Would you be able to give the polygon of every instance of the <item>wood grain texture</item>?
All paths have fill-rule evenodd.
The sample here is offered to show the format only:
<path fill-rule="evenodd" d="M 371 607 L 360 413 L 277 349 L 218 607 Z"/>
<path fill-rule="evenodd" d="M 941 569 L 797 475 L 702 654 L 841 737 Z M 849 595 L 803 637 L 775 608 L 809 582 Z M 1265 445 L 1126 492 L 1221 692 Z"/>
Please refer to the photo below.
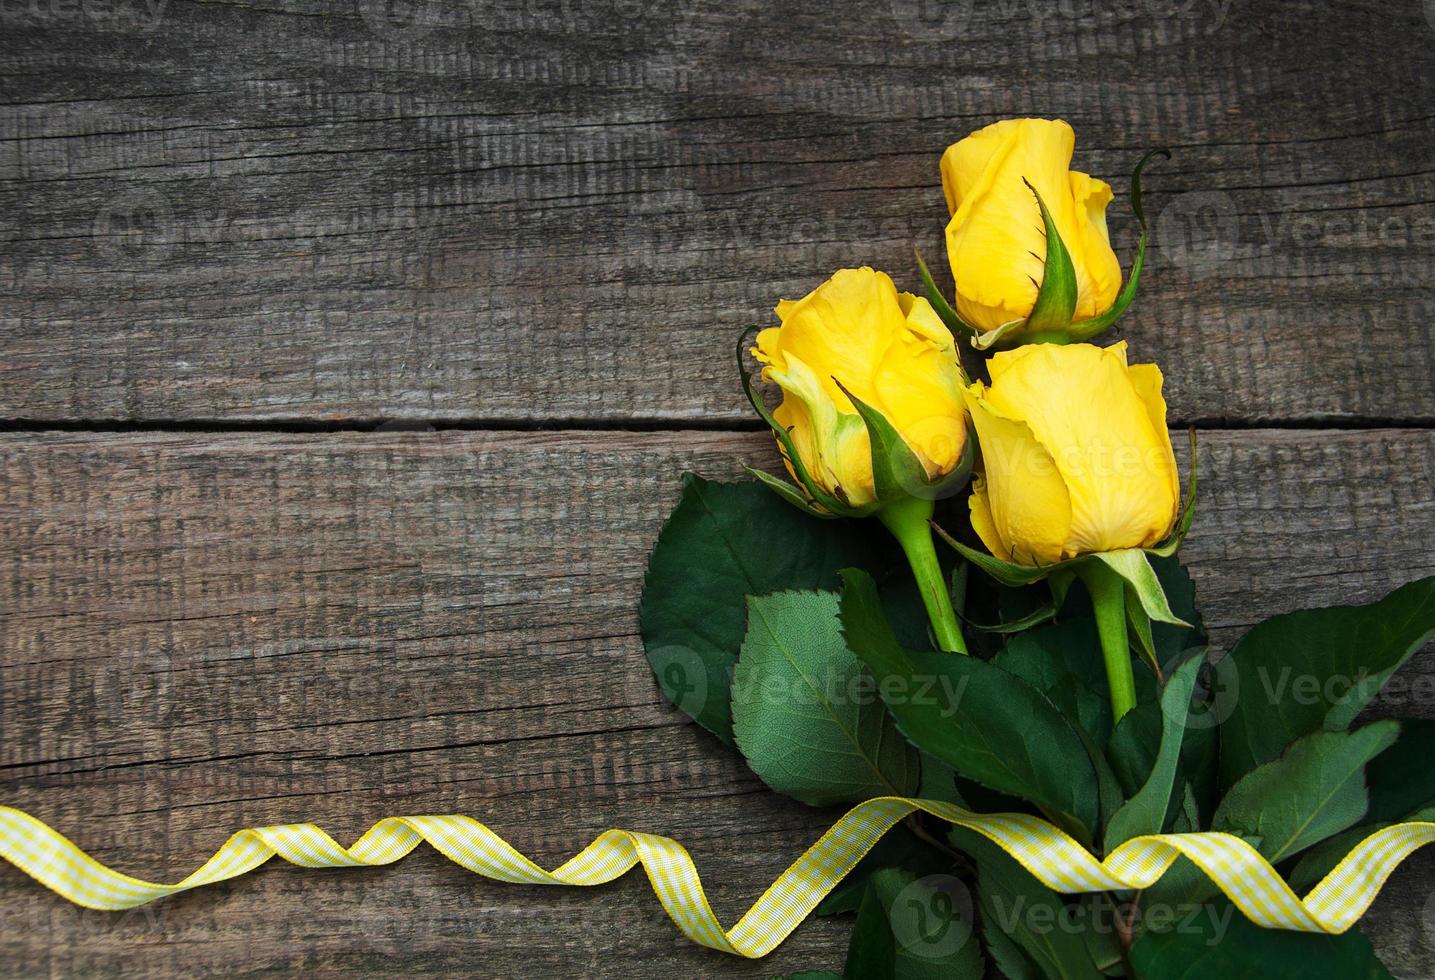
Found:
<path fill-rule="evenodd" d="M 1177 158 L 1153 168 L 1148 186 L 1157 241 L 1144 294 L 1124 326 L 1140 357 L 1159 361 L 1172 379 L 1174 418 L 1212 422 L 1435 420 L 1434 166 L 1435 23 L 1418 0 L 1275 4 L 1206 0 L 862 0 L 834 11 L 816 0 L 419 0 L 389 17 L 385 0 L 15 0 L 0 9 L 0 235 L 0 417 L 46 421 L 165 420 L 724 422 L 748 417 L 733 383 L 729 348 L 738 331 L 843 266 L 872 262 L 913 283 L 912 245 L 937 258 L 944 211 L 935 166 L 945 144 L 1000 115 L 1064 115 L 1080 132 L 1078 165 L 1117 184 L 1112 230 L 1127 261 L 1134 237 L 1123 177 L 1146 147 L 1171 145 Z"/>
<path fill-rule="evenodd" d="M 731 477 L 739 460 L 773 462 L 765 436 L 712 430 L 747 423 L 729 352 L 737 331 L 842 266 L 872 262 L 912 284 L 912 245 L 939 259 L 944 212 L 935 164 L 946 143 L 1001 115 L 1062 115 L 1078 128 L 1078 166 L 1115 183 L 1112 232 L 1126 261 L 1134 238 L 1123 175 L 1148 146 L 1173 147 L 1147 183 L 1155 240 L 1142 296 L 1122 327 L 1136 357 L 1163 365 L 1174 420 L 1204 424 L 1201 514 L 1186 552 L 1216 645 L 1226 647 L 1259 618 L 1298 607 L 1369 599 L 1435 568 L 1435 42 L 1435 6 L 1415 0 L 1282 4 L 1200 0 L 861 0 L 840 7 L 811 0 L 415 0 L 392 11 L 387 0 L 12 0 L 0 9 L 0 426 L 291 427 L 471 426 L 490 432 L 0 432 L 0 799 L 32 810 L 120 869 L 159 878 L 185 874 L 239 826 L 313 819 L 348 841 L 385 813 L 455 811 L 480 816 L 537 859 L 556 863 L 609 825 L 675 835 L 693 851 L 722 918 L 730 922 L 833 817 L 776 798 L 714 741 L 663 707 L 645 667 L 635 621 L 644 561 L 685 468 Z M 7 975 L 259 973 L 756 977 L 840 963 L 847 926 L 814 920 L 771 959 L 751 965 L 693 948 L 673 930 L 639 876 L 590 893 L 484 883 L 424 851 L 387 870 L 317 874 L 283 867 L 118 916 L 75 909 L 0 867 L 0 959 Z M 1435 856 L 1401 869 L 1365 926 L 1398 976 L 1428 976 L 1435 961 Z M 1435 656 L 1427 650 L 1371 714 L 1435 718 Z"/>
<path fill-rule="evenodd" d="M 736 476 L 739 462 L 773 463 L 767 438 L 755 434 L 578 432 L 354 434 L 10 434 L 0 438 L 0 607 L 0 797 L 51 822 L 108 863 L 161 879 L 189 872 L 238 826 L 312 819 L 348 841 L 379 816 L 401 812 L 464 812 L 484 819 L 533 857 L 555 863 L 611 825 L 670 834 L 688 845 L 729 922 L 833 817 L 774 797 L 715 741 L 663 707 L 645 666 L 635 618 L 645 559 L 686 468 L 714 477 Z M 10 867 L 0 868 L 0 958 L 18 975 L 233 972 L 609 976 L 768 975 L 840 964 L 846 926 L 811 921 L 774 958 L 750 965 L 691 947 L 675 933 L 639 876 L 594 892 L 501 887 L 422 853 L 386 870 L 315 873 L 277 867 L 126 915 L 69 908 Z M 1435 432 L 1296 432 L 1255 430 L 1203 436 L 1201 514 L 1185 551 L 1216 643 L 1225 648 L 1254 620 L 1300 606 L 1367 600 L 1435 568 Z M 1422 926 L 1435 860 L 1422 856 L 1402 872 L 1370 922 L 1397 974 L 1420 975 L 1435 958 L 1435 938 Z M 1379 713 L 1435 718 L 1435 650 L 1408 668 L 1419 682 Z"/>

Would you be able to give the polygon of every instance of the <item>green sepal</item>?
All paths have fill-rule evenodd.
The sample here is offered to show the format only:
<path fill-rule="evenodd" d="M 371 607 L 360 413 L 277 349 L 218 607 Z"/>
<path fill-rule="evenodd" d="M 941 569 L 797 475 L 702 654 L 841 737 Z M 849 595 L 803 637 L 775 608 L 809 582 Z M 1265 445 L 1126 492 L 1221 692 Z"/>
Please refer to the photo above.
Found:
<path fill-rule="evenodd" d="M 1188 430 L 1189 438 L 1189 478 L 1179 517 L 1171 535 L 1163 542 L 1148 550 L 1152 554 L 1164 558 L 1168 558 L 1175 554 L 1182 544 L 1192 525 L 1196 509 L 1198 484 L 1198 442 L 1195 427 Z"/>
<path fill-rule="evenodd" d="M 1058 610 L 1064 605 L 1072 584 L 1076 581 L 1076 574 L 1069 570 L 1057 570 L 1048 576 L 1048 585 L 1052 593 L 1054 607 Z"/>
<path fill-rule="evenodd" d="M 955 610 L 959 616 L 966 606 L 967 593 L 970 575 L 970 567 L 965 563 L 955 563 L 952 568 L 948 585 L 948 590 Z"/>
<path fill-rule="evenodd" d="M 985 625 L 963 618 L 963 623 L 980 632 L 998 634 L 1011 634 L 1020 633 L 1054 619 L 1057 612 L 1057 607 L 1054 603 L 1044 605 L 1023 617 L 1009 622 L 989 625 Z"/>
<path fill-rule="evenodd" d="M 934 524 L 934 530 L 941 539 L 1002 584 L 1011 587 L 1027 586 L 1044 578 L 1050 578 L 1054 598 L 1058 606 L 1063 602 L 1077 564 L 1095 555 L 1079 557 L 1050 565 L 1033 567 L 1015 564 L 963 545 L 942 528 Z M 1165 541 L 1150 549 L 1127 549 L 1167 559 L 1178 551 L 1193 523 L 1198 495 L 1197 469 L 1198 451 L 1196 432 L 1192 428 L 1189 432 L 1190 457 L 1189 478 L 1179 517 L 1172 532 Z M 1149 611 L 1152 619 L 1181 626 L 1191 625 L 1177 618 L 1163 619 L 1159 608 Z M 1138 596 L 1142 601 L 1142 607 L 1146 607 L 1145 597 Z"/>
<path fill-rule="evenodd" d="M 1047 245 L 1043 277 L 1035 304 L 1024 324 L 1023 334 L 1030 336 L 1053 332 L 1066 332 L 1071 325 L 1078 299 L 1078 289 L 1075 271 L 1069 252 L 1060 235 L 1053 217 L 1040 194 L 1030 182 L 1023 177 L 1023 181 L 1036 198 L 1043 223 Z"/>
<path fill-rule="evenodd" d="M 1074 559 L 1054 565 L 1035 567 L 1018 565 L 963 545 L 939 525 L 934 523 L 933 528 L 936 534 L 965 558 L 1003 585 L 1016 588 L 1029 585 L 1046 577 L 1056 571 L 1065 569 L 1081 559 Z"/>
<path fill-rule="evenodd" d="M 1125 592 L 1125 603 L 1127 619 L 1131 635 L 1136 641 L 1134 647 L 1135 651 L 1150 668 L 1155 676 L 1160 678 L 1162 673 L 1156 652 L 1154 636 L 1152 631 L 1151 620 L 1141 603 L 1140 599 L 1130 587 Z"/>
<path fill-rule="evenodd" d="M 1149 242 L 1149 230 L 1143 206 L 1141 177 L 1146 165 L 1155 156 L 1172 157 L 1168 149 L 1152 149 L 1143 156 L 1134 169 L 1132 179 L 1132 207 L 1140 228 L 1137 251 L 1125 284 L 1110 309 L 1096 317 L 1073 323 L 1077 294 L 1074 272 L 1069 253 L 1054 226 L 1048 209 L 1033 187 L 1042 215 L 1048 244 L 1044 275 L 1033 311 L 1025 320 L 1016 320 L 973 337 L 972 345 L 979 350 L 1013 346 L 1017 343 L 1077 343 L 1091 340 L 1114 325 L 1129 308 L 1137 293 Z"/>
<path fill-rule="evenodd" d="M 1136 638 L 1135 651 L 1158 677 L 1162 676 L 1151 627 L 1152 620 L 1187 628 L 1192 627 L 1172 611 L 1161 584 L 1144 551 L 1133 549 L 1080 556 L 1054 565 L 1035 568 L 1017 565 L 965 546 L 934 523 L 936 533 L 970 562 L 981 568 L 1003 585 L 1017 587 L 1028 585 L 1045 576 L 1052 578 L 1054 606 L 1039 610 L 1025 621 L 995 629 L 975 628 L 991 632 L 1012 632 L 1027 628 L 1052 616 L 1063 601 L 1073 578 L 1093 562 L 1101 562 L 1123 580 L 1127 624 Z"/>
<path fill-rule="evenodd" d="M 796 487 L 766 472 L 749 466 L 744 466 L 745 471 L 788 503 L 810 516 L 823 520 L 836 520 L 839 515 L 820 509 L 812 504 Z"/>
<path fill-rule="evenodd" d="M 954 334 L 963 334 L 974 338 L 980 335 L 980 331 L 966 322 L 948 301 L 937 286 L 919 250 L 913 249 L 919 269 L 919 273 L 928 301 L 947 327 Z"/>
<path fill-rule="evenodd" d="M 1128 591 L 1134 591 L 1141 607 L 1151 620 L 1189 628 L 1191 624 L 1181 619 L 1171 610 L 1160 581 L 1151 565 L 1145 552 L 1139 549 L 1125 549 L 1116 551 L 1094 553 L 1089 557 L 1105 564 L 1125 581 Z"/>
<path fill-rule="evenodd" d="M 918 489 L 928 486 L 928 478 L 923 464 L 903 438 L 881 412 L 868 405 L 844 386 L 840 380 L 833 379 L 855 407 L 869 434 L 873 481 L 877 500 L 885 502 L 908 496 L 919 496 Z"/>
<path fill-rule="evenodd" d="M 834 378 L 835 382 L 852 403 L 863 421 L 869 435 L 874 486 L 879 507 L 896 500 L 908 497 L 929 500 L 940 499 L 956 491 L 969 480 L 976 456 L 976 438 L 968 421 L 962 456 L 952 471 L 935 480 L 929 478 L 924 465 L 902 436 L 882 413 L 864 402 Z"/>
<path fill-rule="evenodd" d="M 1070 343 L 1069 331 L 1078 300 L 1078 289 L 1074 266 L 1070 254 L 1042 197 L 1033 185 L 1024 177 L 1023 181 L 1035 196 L 1043 223 L 1043 231 L 1047 244 L 1042 282 L 1038 286 L 1038 294 L 1031 313 L 1024 319 L 1015 320 L 973 337 L 972 346 L 984 351 L 997 347 L 1011 346 L 1015 343 Z"/>
<path fill-rule="evenodd" d="M 779 423 L 768 409 L 752 383 L 751 375 L 743 359 L 744 348 L 749 336 L 760 328 L 754 325 L 746 329 L 739 338 L 736 349 L 736 359 L 743 389 L 750 404 L 775 435 L 782 453 L 799 483 L 806 492 L 809 500 L 836 516 L 851 517 L 867 516 L 876 510 L 875 505 L 855 509 L 827 492 L 813 481 L 792 440 L 791 433 Z M 784 499 L 793 499 L 784 494 Z M 773 485 L 764 480 L 765 485 Z"/>
<path fill-rule="evenodd" d="M 1127 549 L 1083 555 L 1050 565 L 1033 567 L 1018 565 L 965 546 L 936 524 L 933 528 L 940 538 L 966 558 L 1001 583 L 1010 587 L 1025 586 L 1058 572 L 1079 570 L 1085 562 L 1100 561 L 1121 577 L 1135 594 L 1140 606 L 1151 620 L 1184 627 L 1192 625 L 1178 617 L 1171 610 L 1159 580 L 1150 565 L 1146 552 L 1141 549 Z"/>
<path fill-rule="evenodd" d="M 1006 346 L 1002 343 L 1007 334 L 1022 331 L 1027 321 L 1018 319 L 1008 322 L 988 331 L 976 335 L 972 338 L 971 343 L 975 350 L 985 351 L 997 346 Z M 1027 340 L 1031 339 L 1024 336 L 1018 339 Z"/>
<path fill-rule="evenodd" d="M 1112 307 L 1101 315 L 1071 325 L 1067 332 L 1072 342 L 1082 342 L 1092 339 L 1111 327 L 1127 310 L 1135 298 L 1143 269 L 1149 238 L 1148 227 L 1142 202 L 1141 176 L 1145 166 L 1154 157 L 1159 155 L 1169 160 L 1171 156 L 1170 150 L 1159 148 L 1147 152 L 1134 168 L 1131 184 L 1132 207 L 1141 228 L 1136 254 L 1126 283 Z"/>
<path fill-rule="evenodd" d="M 958 541 L 939 525 L 933 524 L 933 530 L 942 540 L 1001 584 L 1013 588 L 1023 587 L 1060 573 L 1073 574 L 1079 570 L 1082 564 L 1092 559 L 1095 555 L 1083 555 L 1046 566 L 1027 566 L 1013 563 L 967 546 Z M 1068 577 L 1064 582 L 1062 598 L 1071 583 Z"/>

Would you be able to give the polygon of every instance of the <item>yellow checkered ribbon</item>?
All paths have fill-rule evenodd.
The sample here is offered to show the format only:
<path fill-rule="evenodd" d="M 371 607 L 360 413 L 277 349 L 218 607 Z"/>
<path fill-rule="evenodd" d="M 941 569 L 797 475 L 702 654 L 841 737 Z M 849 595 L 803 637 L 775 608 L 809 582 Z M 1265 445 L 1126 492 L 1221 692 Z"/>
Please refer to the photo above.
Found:
<path fill-rule="evenodd" d="M 123 910 L 185 890 L 237 877 L 258 867 L 276 855 L 293 864 L 310 868 L 371 867 L 397 862 L 424 840 L 455 863 L 485 877 L 519 884 L 593 886 L 613 881 L 641 862 L 662 905 L 681 931 L 699 945 L 750 958 L 764 957 L 783 942 L 887 831 L 917 809 L 985 835 L 1053 890 L 1068 894 L 1146 888 L 1157 882 L 1177 858 L 1184 855 L 1210 877 L 1244 914 L 1260 926 L 1341 934 L 1363 915 L 1392 871 L 1413 851 L 1435 840 L 1435 823 L 1406 823 L 1379 830 L 1356 846 L 1302 901 L 1270 865 L 1244 840 L 1217 832 L 1151 835 L 1123 843 L 1102 862 L 1052 824 L 1027 815 L 979 815 L 946 803 L 892 797 L 869 800 L 848 812 L 772 884 L 731 930 L 724 931 L 710 907 L 691 858 L 679 842 L 660 836 L 611 829 L 551 873 L 541 869 L 484 825 L 466 816 L 391 817 L 380 821 L 347 850 L 312 823 L 261 827 L 238 831 L 199 869 L 173 886 L 143 881 L 107 868 L 43 822 L 18 809 L 0 806 L 0 856 L 73 903 L 100 910 Z"/>

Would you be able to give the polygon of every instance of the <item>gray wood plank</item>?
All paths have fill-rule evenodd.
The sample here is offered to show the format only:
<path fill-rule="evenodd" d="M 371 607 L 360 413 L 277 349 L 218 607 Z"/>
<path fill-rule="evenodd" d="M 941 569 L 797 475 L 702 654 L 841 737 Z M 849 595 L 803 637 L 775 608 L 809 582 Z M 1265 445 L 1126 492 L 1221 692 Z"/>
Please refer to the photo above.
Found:
<path fill-rule="evenodd" d="M 1002 114 L 1061 114 L 1081 133 L 1079 164 L 1125 188 L 1124 173 L 1148 146 L 1172 145 L 1177 159 L 1152 169 L 1150 207 L 1158 233 L 1146 292 L 1126 324 L 1137 353 L 1169 371 L 1177 420 L 1429 422 L 1435 415 L 1435 299 L 1435 173 L 1430 160 L 1435 27 L 1414 0 L 1284 5 L 1207 0 L 1085 4 L 1037 0 L 870 0 L 833 11 L 818 1 L 416 0 L 409 21 L 384 19 L 381 0 L 40 2 L 6 6 L 0 63 L 0 419 L 165 421 L 169 420 L 730 421 L 747 417 L 732 379 L 730 347 L 737 332 L 841 266 L 872 262 L 913 283 L 912 244 L 937 259 L 944 212 L 935 166 L 945 144 Z M 1112 210 L 1115 233 L 1128 257 L 1134 231 L 1124 199 Z"/>
<path fill-rule="evenodd" d="M 760 434 L 442 432 L 358 434 L 8 434 L 0 438 L 0 693 L 0 797 L 53 823 L 103 860 L 132 873 L 168 879 L 189 872 L 239 826 L 313 819 L 347 842 L 380 816 L 402 812 L 465 812 L 488 822 L 528 854 L 555 864 L 609 825 L 674 835 L 690 848 L 729 923 L 833 818 L 770 795 L 733 756 L 660 704 L 642 655 L 635 616 L 647 551 L 674 499 L 680 470 L 735 477 L 740 460 L 771 466 L 776 455 Z M 383 871 L 313 873 L 278 867 L 129 914 L 112 915 L 72 909 L 8 866 L 0 870 L 0 956 L 14 974 L 203 972 L 454 973 L 477 975 L 758 976 L 841 963 L 843 926 L 811 922 L 770 960 L 748 965 L 686 945 L 637 877 L 587 894 L 485 883 L 433 856 L 419 854 Z M 1258 430 L 1204 435 L 1201 514 L 1186 550 L 1217 645 L 1228 646 L 1251 622 L 1298 606 L 1370 599 L 1435 567 L 1435 432 L 1298 432 Z M 1429 855 L 1402 870 L 1370 921 L 1396 971 L 1418 976 L 1435 960 L 1435 937 L 1420 927 L 1435 868 Z M 1435 717 L 1428 682 L 1380 705 L 1385 715 Z M 1410 669 L 1426 682 L 1435 676 L 1435 651 L 1425 651 Z"/>

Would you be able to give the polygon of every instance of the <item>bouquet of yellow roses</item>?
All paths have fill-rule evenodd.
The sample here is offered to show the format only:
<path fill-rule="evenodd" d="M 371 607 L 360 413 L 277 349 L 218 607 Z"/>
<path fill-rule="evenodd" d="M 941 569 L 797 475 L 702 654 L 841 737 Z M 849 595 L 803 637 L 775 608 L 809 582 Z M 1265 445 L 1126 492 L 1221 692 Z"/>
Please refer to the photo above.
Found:
<path fill-rule="evenodd" d="M 1209 654 L 1191 580 L 1176 556 L 1195 512 L 1197 456 L 1192 440 L 1185 491 L 1170 437 L 1160 369 L 1131 361 L 1126 343 L 1093 344 L 1133 302 L 1146 252 L 1140 161 L 1130 187 L 1141 236 L 1125 283 L 1104 223 L 1111 188 L 1070 168 L 1075 136 L 1064 122 L 1013 119 L 992 125 L 950 147 L 942 161 L 953 291 L 942 291 L 918 256 L 922 296 L 899 291 L 890 276 L 869 268 L 843 269 L 803 299 L 777 305 L 777 323 L 739 340 L 739 377 L 756 412 L 770 426 L 789 481 L 757 468 L 751 481 L 725 485 L 690 475 L 650 559 L 640 614 L 647 654 L 664 695 L 748 763 L 771 789 L 814 807 L 851 807 L 728 929 L 718 922 L 682 844 L 650 833 L 609 830 L 554 870 L 544 870 L 478 821 L 459 814 L 384 817 L 347 849 L 312 823 L 252 827 L 233 834 L 203 867 L 173 885 L 146 881 L 110 869 L 30 813 L 0 805 L 0 856 L 78 906 L 118 911 L 248 873 L 275 856 L 308 869 L 390 865 L 424 842 L 477 875 L 525 885 L 601 886 L 641 864 L 671 919 L 694 943 L 749 958 L 765 957 L 810 915 L 855 914 L 846 977 L 1018 978 L 1389 977 L 1356 925 L 1396 866 L 1435 837 L 1435 722 L 1359 719 L 1379 690 L 1435 631 L 1435 577 L 1410 583 L 1370 606 L 1307 610 L 1258 623 L 1222 658 Z"/>
<path fill-rule="evenodd" d="M 1166 420 L 1162 372 L 1120 343 L 1097 344 L 1134 300 L 1147 248 L 1139 161 L 1130 186 L 1141 237 L 1125 282 L 1104 218 L 1113 194 L 1107 183 L 1071 169 L 1075 134 L 1060 120 L 1002 120 L 954 144 L 941 159 L 953 291 L 940 289 L 919 256 L 920 295 L 900 291 L 888 275 L 870 268 L 842 269 L 804 298 L 777 304 L 777 324 L 744 334 L 737 351 L 742 385 L 773 433 L 789 481 L 757 468 L 750 483 L 720 484 L 691 475 L 652 555 L 641 612 L 647 653 L 666 697 L 739 753 L 771 789 L 813 806 L 859 805 L 809 853 L 799 882 L 774 886 L 790 915 L 856 913 L 847 976 L 1198 977 L 1235 965 L 1242 975 L 1387 976 L 1355 924 L 1391 867 L 1433 833 L 1435 772 L 1421 762 L 1435 745 L 1429 722 L 1357 722 L 1361 709 L 1435 630 L 1435 578 L 1410 584 L 1371 606 L 1304 611 L 1258 624 L 1223 659 L 1209 657 L 1191 580 L 1176 556 L 1196 506 L 1194 434 L 1184 492 Z"/>

